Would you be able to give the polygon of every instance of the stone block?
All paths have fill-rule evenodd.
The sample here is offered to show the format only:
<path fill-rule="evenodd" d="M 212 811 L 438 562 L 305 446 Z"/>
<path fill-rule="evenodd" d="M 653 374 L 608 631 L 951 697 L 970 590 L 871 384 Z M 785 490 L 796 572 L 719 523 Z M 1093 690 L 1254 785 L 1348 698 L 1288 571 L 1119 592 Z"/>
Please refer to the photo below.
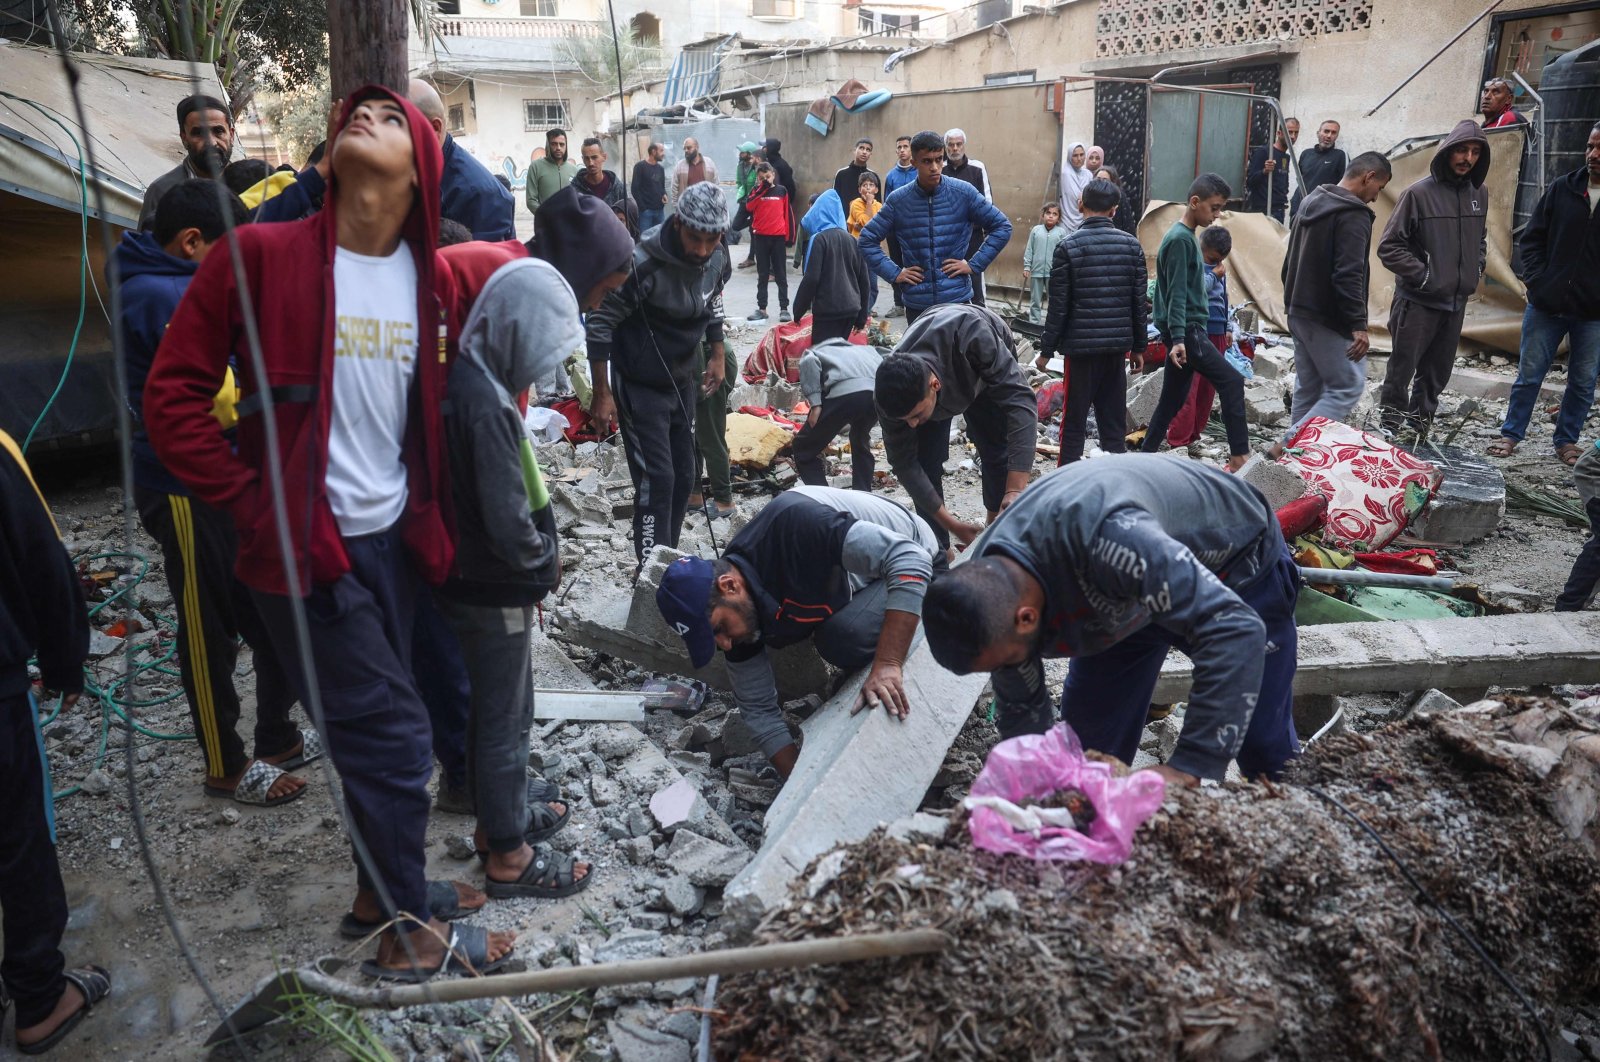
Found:
<path fill-rule="evenodd" d="M 764 470 L 770 467 L 779 453 L 791 444 L 794 435 L 771 420 L 744 413 L 732 412 L 727 416 L 726 433 L 730 462 L 741 467 Z"/>
<path fill-rule="evenodd" d="M 1459 710 L 1462 706 L 1458 701 L 1437 689 L 1429 689 L 1413 702 L 1405 716 L 1419 713 L 1438 714 L 1444 714 Z"/>
<path fill-rule="evenodd" d="M 1503 472 L 1483 456 L 1456 446 L 1422 448 L 1418 456 L 1439 466 L 1444 477 L 1435 496 L 1410 525 L 1411 533 L 1426 541 L 1460 544 L 1475 542 L 1495 532 L 1504 517 L 1506 504 L 1506 488 Z"/>
<path fill-rule="evenodd" d="M 705 899 L 705 889 L 693 883 L 687 876 L 679 874 L 663 880 L 660 884 L 662 897 L 661 903 L 664 908 L 674 914 L 684 917 L 694 915 L 702 909 Z"/>
<path fill-rule="evenodd" d="M 752 856 L 748 850 L 710 840 L 688 830 L 680 830 L 675 834 L 666 856 L 666 862 L 673 870 L 695 885 L 703 887 L 727 885 L 750 861 Z"/>
<path fill-rule="evenodd" d="M 1247 422 L 1265 427 L 1271 427 L 1288 423 L 1289 411 L 1284 400 L 1284 382 L 1259 376 L 1245 382 L 1244 394 Z"/>
<path fill-rule="evenodd" d="M 1126 395 L 1127 414 L 1126 423 L 1129 432 L 1148 425 L 1157 405 L 1162 385 L 1163 371 L 1158 370 L 1134 377 Z"/>
<path fill-rule="evenodd" d="M 1281 347 L 1269 348 L 1257 345 L 1252 365 L 1256 376 L 1274 380 L 1286 380 L 1294 373 L 1294 351 L 1292 347 Z"/>
<path fill-rule="evenodd" d="M 887 835 L 894 839 L 907 842 L 938 841 L 944 838 L 950 826 L 950 820 L 942 816 L 926 812 L 917 812 L 912 815 L 892 822 L 886 829 Z"/>
<path fill-rule="evenodd" d="M 727 887 L 725 916 L 734 930 L 749 930 L 766 910 L 784 901 L 789 885 L 811 861 L 838 846 L 862 839 L 882 822 L 912 813 L 918 807 L 988 680 L 987 674 L 957 676 L 940 667 L 920 637 L 904 665 L 904 680 L 911 713 L 903 722 L 880 710 L 849 714 L 866 676 L 865 669 L 851 678 L 803 727 L 803 744 L 796 768 L 765 815 L 765 842 L 755 858 Z"/>
<path fill-rule="evenodd" d="M 1312 489 L 1304 477 L 1288 465 L 1268 460 L 1259 454 L 1251 455 L 1245 466 L 1236 474 L 1263 494 L 1271 508 L 1275 511 L 1305 496 Z"/>

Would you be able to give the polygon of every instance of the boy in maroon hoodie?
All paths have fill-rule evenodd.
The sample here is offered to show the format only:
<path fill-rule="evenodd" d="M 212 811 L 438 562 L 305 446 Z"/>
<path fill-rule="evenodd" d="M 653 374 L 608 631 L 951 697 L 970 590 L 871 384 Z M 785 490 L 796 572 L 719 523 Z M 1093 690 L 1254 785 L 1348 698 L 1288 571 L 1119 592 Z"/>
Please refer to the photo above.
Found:
<path fill-rule="evenodd" d="M 484 894 L 461 883 L 429 883 L 423 874 L 431 754 L 429 718 L 410 676 L 412 613 L 418 576 L 438 585 L 454 560 L 440 414 L 447 368 L 445 310 L 453 301 L 450 276 L 436 256 L 442 159 L 437 139 L 420 112 L 396 93 L 370 85 L 347 98 L 337 138 L 331 144 L 332 180 L 323 211 L 298 222 L 245 227 L 231 234 L 243 266 L 244 291 L 239 289 L 229 249 L 207 256 L 171 322 L 146 385 L 144 409 L 152 444 L 164 464 L 199 498 L 231 513 L 238 533 L 237 576 L 249 586 L 304 701 L 312 682 L 321 692 L 323 740 L 342 777 L 352 823 L 368 849 L 382 892 L 358 858 L 358 890 L 350 920 L 377 928 L 393 917 L 412 915 L 384 932 L 369 975 L 419 981 L 442 969 L 494 969 L 510 957 L 514 935 L 443 923 L 483 904 Z M 208 411 L 231 351 L 240 352 L 238 453 L 229 448 Z M 291 610 L 290 563 L 295 565 L 312 647 L 310 668 L 299 658 Z M 291 555 L 282 552 L 269 468 L 269 441 L 280 464 Z M 266 377 L 257 375 L 245 322 L 253 317 Z M 264 399 L 271 401 L 277 438 L 266 437 Z"/>
<path fill-rule="evenodd" d="M 788 189 L 778 181 L 774 167 L 764 162 L 757 166 L 758 181 L 743 205 L 749 217 L 754 251 L 759 273 L 757 295 L 758 309 L 746 319 L 751 322 L 767 322 L 768 280 L 775 281 L 779 298 L 781 323 L 790 321 L 785 246 L 791 238 L 791 212 Z"/>

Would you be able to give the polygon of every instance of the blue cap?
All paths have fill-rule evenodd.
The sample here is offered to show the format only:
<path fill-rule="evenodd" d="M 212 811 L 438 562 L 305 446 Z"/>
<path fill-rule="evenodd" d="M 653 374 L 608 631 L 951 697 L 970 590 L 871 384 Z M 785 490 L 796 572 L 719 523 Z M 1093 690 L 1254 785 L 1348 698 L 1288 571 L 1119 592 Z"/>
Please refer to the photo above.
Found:
<path fill-rule="evenodd" d="M 658 609 L 663 617 L 683 639 L 694 667 L 701 668 L 709 664 L 717 648 L 708 615 L 713 581 L 713 564 L 699 557 L 681 557 L 667 567 L 656 593 Z"/>

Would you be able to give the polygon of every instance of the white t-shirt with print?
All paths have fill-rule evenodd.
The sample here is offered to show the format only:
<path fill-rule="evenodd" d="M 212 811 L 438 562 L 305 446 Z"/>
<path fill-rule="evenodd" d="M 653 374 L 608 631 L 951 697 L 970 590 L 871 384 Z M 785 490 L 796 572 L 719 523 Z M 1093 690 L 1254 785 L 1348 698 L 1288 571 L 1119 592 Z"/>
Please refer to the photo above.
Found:
<path fill-rule="evenodd" d="M 418 357 L 417 275 L 411 249 L 403 241 L 394 253 L 385 257 L 363 256 L 338 247 L 334 270 L 336 321 L 334 344 L 333 397 L 326 480 L 327 496 L 342 535 L 352 537 L 383 532 L 398 522 L 407 501 L 406 467 L 401 459 L 410 386 Z"/>

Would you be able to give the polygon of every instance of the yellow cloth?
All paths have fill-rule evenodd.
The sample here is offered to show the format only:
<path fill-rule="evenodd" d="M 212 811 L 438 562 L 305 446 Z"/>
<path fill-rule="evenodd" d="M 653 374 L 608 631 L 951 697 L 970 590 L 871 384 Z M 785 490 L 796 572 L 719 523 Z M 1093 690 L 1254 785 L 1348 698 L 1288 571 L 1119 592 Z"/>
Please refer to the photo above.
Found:
<path fill-rule="evenodd" d="M 850 209 L 847 221 L 847 228 L 852 238 L 859 238 L 862 229 L 868 224 L 881 208 L 882 204 L 879 200 L 874 199 L 869 210 L 864 200 L 857 198 L 851 201 Z"/>
<path fill-rule="evenodd" d="M 223 384 L 214 398 L 212 413 L 224 430 L 232 429 L 238 422 L 236 407 L 240 397 L 240 391 L 232 367 L 226 367 Z"/>
<path fill-rule="evenodd" d="M 280 193 L 283 189 L 296 180 L 296 174 L 292 172 L 275 172 L 243 192 L 239 197 L 249 209 L 255 210 L 264 202 Z"/>

